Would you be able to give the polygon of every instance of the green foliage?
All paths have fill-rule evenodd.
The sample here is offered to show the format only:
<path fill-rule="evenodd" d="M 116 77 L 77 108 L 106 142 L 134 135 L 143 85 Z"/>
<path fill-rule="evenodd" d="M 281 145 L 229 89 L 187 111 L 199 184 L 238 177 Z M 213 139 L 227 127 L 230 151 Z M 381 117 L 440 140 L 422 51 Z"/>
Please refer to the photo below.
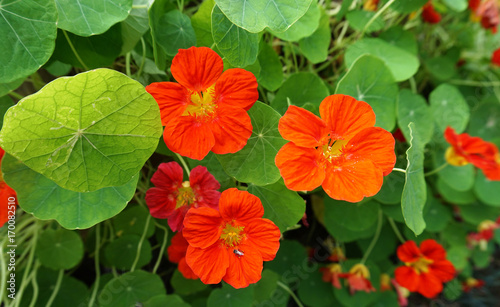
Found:
<path fill-rule="evenodd" d="M 57 230 L 47 229 L 42 233 L 38 242 L 37 251 L 37 257 L 41 264 L 54 270 L 65 269 L 70 269 L 76 266 L 83 259 L 83 243 L 79 235 L 75 232 L 62 229 Z"/>

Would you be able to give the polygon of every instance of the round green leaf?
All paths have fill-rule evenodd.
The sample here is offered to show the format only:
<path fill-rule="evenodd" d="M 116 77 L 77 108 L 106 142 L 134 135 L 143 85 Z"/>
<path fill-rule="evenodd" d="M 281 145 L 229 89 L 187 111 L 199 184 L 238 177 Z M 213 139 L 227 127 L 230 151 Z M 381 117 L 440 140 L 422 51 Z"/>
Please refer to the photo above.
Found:
<path fill-rule="evenodd" d="M 139 83 L 116 71 L 105 69 L 98 69 L 70 77 L 57 79 L 47 85 L 37 93 L 25 98 L 7 111 L 3 128 L 0 133 L 0 144 L 6 151 L 25 163 L 29 167 L 45 176 L 64 188 L 79 192 L 87 192 L 106 187 L 124 185 L 136 175 L 156 148 L 161 132 L 160 115 L 158 105 Z"/>
<path fill-rule="evenodd" d="M 89 36 L 103 33 L 108 30 L 111 26 L 127 18 L 132 7 L 132 0 L 109 0 L 105 1 L 83 0 L 69 1 L 55 0 L 59 17 L 57 26 L 60 28 L 81 36 Z"/>
<path fill-rule="evenodd" d="M 474 194 L 469 190 L 463 191 L 459 191 L 455 189 L 449 185 L 442 179 L 438 178 L 437 184 L 437 188 L 439 192 L 445 200 L 453 204 L 462 205 L 467 205 L 472 203 L 476 200 Z"/>
<path fill-rule="evenodd" d="M 300 282 L 298 289 L 298 293 L 300 300 L 308 306 L 315 307 L 321 307 L 338 306 L 338 303 L 333 294 L 332 287 L 333 287 L 330 282 L 326 282 L 322 280 L 322 273 L 317 270 L 309 274 L 308 278 Z"/>
<path fill-rule="evenodd" d="M 177 270 L 175 270 L 171 279 L 170 282 L 176 293 L 184 296 L 188 296 L 206 289 L 207 285 L 203 284 L 199 279 L 194 280 L 192 279 L 188 279 L 184 278 L 182 274 Z"/>
<path fill-rule="evenodd" d="M 284 79 L 282 67 L 281 63 L 277 54 L 271 46 L 263 42 L 260 46 L 260 51 L 258 56 L 258 60 L 260 64 L 261 68 L 261 72 L 257 78 L 258 84 L 271 91 L 277 90 L 281 85 Z"/>
<path fill-rule="evenodd" d="M 202 46 L 211 47 L 214 43 L 211 30 L 211 14 L 215 4 L 214 0 L 207 0 L 202 2 L 197 11 L 191 18 L 192 26 L 196 34 L 197 46 Z"/>
<path fill-rule="evenodd" d="M 443 81 L 451 79 L 455 75 L 457 70 L 456 67 L 456 61 L 453 61 L 450 57 L 444 56 L 440 56 L 429 59 L 425 61 L 425 65 L 429 73 L 439 81 Z"/>
<path fill-rule="evenodd" d="M 133 234 L 141 236 L 143 234 L 148 217 L 150 218 L 150 213 L 145 207 L 141 206 L 133 206 L 128 208 L 112 219 L 113 227 L 117 236 L 120 236 L 129 234 Z M 155 227 L 154 223 L 151 219 L 145 234 L 147 238 L 151 237 L 155 231 Z"/>
<path fill-rule="evenodd" d="M 39 219 L 46 220 L 54 219 L 67 229 L 85 229 L 112 217 L 122 210 L 134 195 L 139 175 L 134 176 L 127 184 L 122 186 L 105 188 L 92 192 L 83 193 L 66 190 L 44 176 L 32 170 L 9 154 L 6 154 L 2 161 L 2 171 L 4 175 L 4 179 L 13 189 L 17 191 L 17 195 L 19 204 L 24 211 L 32 214 Z"/>
<path fill-rule="evenodd" d="M 424 219 L 426 224 L 426 231 L 433 232 L 442 232 L 447 225 L 452 219 L 452 213 L 449 207 L 445 206 L 439 201 L 432 196 L 428 202 L 427 206 L 429 206 L 424 215 Z"/>
<path fill-rule="evenodd" d="M 56 230 L 50 229 L 46 229 L 40 236 L 37 243 L 36 254 L 41 264 L 45 266 L 56 270 L 63 269 L 69 269 L 74 267 L 82 260 L 84 252 L 83 243 L 80 237 L 76 232 L 63 229 Z"/>
<path fill-rule="evenodd" d="M 325 211 L 329 211 L 328 216 L 342 216 L 342 218 L 337 220 L 337 223 L 341 226 L 350 230 L 359 232 L 370 228 L 375 224 L 378 218 L 378 212 L 380 208 L 378 203 L 374 201 L 370 201 L 359 203 L 352 203 L 336 200 L 326 197 L 324 201 L 325 203 Z M 329 220 L 325 220 L 325 224 L 329 222 Z M 326 212 L 325 217 L 326 219 Z"/>
<path fill-rule="evenodd" d="M 239 289 L 235 289 L 231 286 L 224 283 L 222 288 L 216 289 L 211 292 L 208 298 L 207 303 L 207 307 L 232 307 L 236 306 L 241 307 L 251 307 L 254 299 L 254 293 L 252 287 L 248 287 Z"/>
<path fill-rule="evenodd" d="M 299 242 L 290 240 L 281 241 L 280 247 L 274 260 L 266 263 L 266 268 L 267 268 L 281 275 L 290 274 L 290 268 L 294 267 L 301 267 L 305 264 L 306 266 L 308 262 L 308 256 L 304 247 Z"/>
<path fill-rule="evenodd" d="M 453 221 L 451 221 L 444 230 L 441 234 L 442 235 L 442 239 L 450 245 L 455 246 L 465 246 L 466 244 L 467 229 L 464 227 L 464 223 L 460 223 Z"/>
<path fill-rule="evenodd" d="M 133 0 L 133 4 L 132 9 L 129 14 L 127 18 L 121 23 L 121 29 L 123 45 L 121 50 L 121 54 L 125 54 L 134 48 L 136 44 L 140 41 L 141 37 L 149 30 L 149 24 L 148 11 L 152 4 L 153 4 L 154 0 Z"/>
<path fill-rule="evenodd" d="M 232 66 L 239 67 L 244 67 L 253 64 L 257 59 L 259 48 L 259 35 L 256 33 L 251 33 L 235 25 L 225 16 L 217 5 L 213 9 L 211 19 L 211 25 L 213 38 L 216 45 L 221 54 L 230 62 Z"/>
<path fill-rule="evenodd" d="M 493 141 L 494 139 L 499 137 L 500 125 L 500 106 L 498 102 L 487 102 L 481 104 L 471 112 L 470 122 L 468 129 L 469 134 L 473 136 L 478 136 L 488 141 Z"/>
<path fill-rule="evenodd" d="M 390 131 L 394 128 L 396 120 L 396 104 L 398 97 L 398 87 L 394 80 L 390 71 L 381 59 L 370 55 L 363 55 L 354 62 L 345 76 L 337 83 L 336 94 L 342 94 L 349 95 L 360 101 L 364 101 L 370 104 L 376 115 L 376 125 Z"/>
<path fill-rule="evenodd" d="M 410 135 L 408 126 L 411 121 L 415 124 L 415 128 L 413 132 L 418 135 L 419 140 L 424 144 L 428 143 L 432 138 L 434 130 L 434 125 L 429 125 L 429 118 L 432 118 L 432 112 L 425 99 L 421 95 L 413 94 L 410 90 L 402 89 L 399 95 L 398 105 L 397 109 L 398 125 L 406 139 L 410 140 Z"/>
<path fill-rule="evenodd" d="M 113 240 L 105 249 L 105 255 L 108 263 L 120 270 L 130 270 L 135 260 L 139 243 L 141 238 L 139 235 L 125 235 Z M 140 268 L 150 262 L 152 257 L 152 251 L 151 246 L 148 240 L 144 240 L 142 244 L 136 268 Z"/>
<path fill-rule="evenodd" d="M 282 277 L 273 271 L 265 268 L 262 272 L 261 279 L 255 284 L 254 289 L 254 298 L 257 303 L 262 303 L 270 299 L 275 292 L 278 286 L 277 283 Z"/>
<path fill-rule="evenodd" d="M 400 204 L 402 195 L 405 179 L 404 173 L 393 171 L 388 175 L 384 177 L 384 182 L 381 189 L 374 197 L 377 201 L 383 204 L 387 204 L 391 205 Z"/>
<path fill-rule="evenodd" d="M 497 207 L 500 207 L 500 181 L 492 181 L 487 179 L 481 171 L 478 171 L 477 174 L 474 187 L 474 191 L 479 200 L 486 204 Z"/>
<path fill-rule="evenodd" d="M 360 239 L 371 237 L 375 231 L 376 223 L 372 223 L 371 227 L 367 229 L 360 231 L 353 231 L 340 224 L 340 219 L 335 208 L 335 204 L 325 204 L 324 211 L 324 224 L 328 232 L 337 240 L 343 242 L 349 242 L 354 241 Z"/>
<path fill-rule="evenodd" d="M 418 55 L 418 46 L 417 41 L 415 36 L 412 32 L 404 30 L 402 26 L 395 26 L 390 28 L 386 31 L 380 34 L 380 38 L 384 40 L 388 43 L 394 46 L 404 50 L 414 55 Z"/>
<path fill-rule="evenodd" d="M 469 120 L 469 106 L 460 92 L 455 86 L 445 84 L 441 84 L 430 93 L 429 100 L 433 113 L 435 122 L 440 131 L 443 133 L 448 125 L 455 129 L 458 134 L 464 131 Z"/>
<path fill-rule="evenodd" d="M 378 38 L 364 38 L 349 46 L 346 51 L 345 56 L 346 66 L 349 67 L 361 56 L 365 54 L 372 55 L 382 60 L 390 71 L 395 81 L 403 81 L 411 77 L 417 72 L 419 65 L 419 60 L 415 55 L 410 53 L 405 50 L 390 44 L 383 40 Z"/>
<path fill-rule="evenodd" d="M 468 248 L 464 245 L 454 245 L 448 250 L 447 251 L 447 259 L 452 262 L 453 266 L 454 264 L 455 269 L 460 271 L 464 269 L 467 265 L 468 263 L 468 259 L 471 253 L 469 248 Z"/>
<path fill-rule="evenodd" d="M 298 41 L 303 38 L 309 36 L 318 28 L 320 17 L 320 9 L 316 3 L 312 3 L 306 13 L 284 32 L 278 32 L 271 30 L 270 32 L 275 36 L 285 41 L 289 41 L 294 42 Z"/>
<path fill-rule="evenodd" d="M 354 10 L 346 13 L 346 18 L 352 28 L 358 31 L 362 31 L 365 27 L 368 21 L 374 16 L 375 16 L 376 12 L 361 10 Z M 369 33 L 381 30 L 384 26 L 384 22 L 379 15 L 374 21 L 367 29 L 366 32 Z"/>
<path fill-rule="evenodd" d="M 329 21 L 329 16 L 322 10 L 321 15 L 318 27 L 315 32 L 308 36 L 303 38 L 299 42 L 299 46 L 301 51 L 306 58 L 311 62 L 315 64 L 322 62 L 326 60 L 328 56 L 328 49 L 330 45 L 331 39 L 331 31 Z"/>
<path fill-rule="evenodd" d="M 475 266 L 479 269 L 487 268 L 491 263 L 492 261 L 491 262 L 492 251 L 490 247 L 491 245 L 489 244 L 488 248 L 489 249 L 484 251 L 476 247 L 473 251 L 472 249 L 471 258 Z"/>
<path fill-rule="evenodd" d="M 446 167 L 437 173 L 439 178 L 443 180 L 447 185 L 455 190 L 462 191 L 467 191 L 471 190 L 474 184 L 475 176 L 475 167 L 471 164 L 467 164 L 469 165 L 459 166 L 447 165 Z M 434 168 L 438 168 L 445 163 L 447 163 L 445 159 L 445 149 L 439 148 L 435 148 L 434 153 Z"/>
<path fill-rule="evenodd" d="M 494 207 L 489 206 L 478 203 L 474 203 L 469 205 L 460 207 L 460 211 L 461 215 L 465 221 L 473 225 L 479 225 L 482 221 L 489 220 L 495 220 L 500 214 L 500 208 Z"/>
<path fill-rule="evenodd" d="M 216 3 L 232 23 L 253 33 L 261 32 L 264 28 L 268 27 L 272 30 L 278 32 L 283 32 L 291 26 L 300 18 L 305 14 L 313 0 L 308 0 L 291 2 L 286 0 L 275 0 L 271 2 L 264 0 L 247 0 L 243 1 L 225 0 L 215 0 Z"/>
<path fill-rule="evenodd" d="M 9 83 L 25 77 L 37 71 L 50 57 L 54 50 L 57 31 L 56 24 L 58 18 L 56 8 L 54 1 L 48 0 L 3 0 L 0 5 L 0 37 L 2 37 L 2 43 L 0 46 L 0 83 Z"/>
<path fill-rule="evenodd" d="M 252 183 L 256 185 L 267 185 L 276 182 L 280 177 L 280 173 L 274 162 L 275 157 L 279 149 L 287 142 L 280 135 L 278 129 L 279 114 L 270 107 L 260 102 L 256 102 L 252 108 L 248 111 L 253 128 L 252 134 L 244 148 L 236 153 L 232 154 L 216 155 L 227 174 L 242 182 Z"/>
<path fill-rule="evenodd" d="M 196 45 L 196 36 L 189 17 L 177 10 L 173 10 L 161 16 L 156 27 L 157 35 L 156 33 L 157 42 L 164 50 L 168 56 L 172 56 L 176 55 L 179 49 L 186 49 L 192 46 Z"/>

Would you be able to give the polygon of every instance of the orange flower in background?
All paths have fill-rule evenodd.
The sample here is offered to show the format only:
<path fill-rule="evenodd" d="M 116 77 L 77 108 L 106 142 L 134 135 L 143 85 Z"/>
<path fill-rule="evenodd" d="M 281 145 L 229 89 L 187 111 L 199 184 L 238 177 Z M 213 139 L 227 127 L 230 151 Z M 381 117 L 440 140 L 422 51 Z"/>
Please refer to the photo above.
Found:
<path fill-rule="evenodd" d="M 500 67 L 500 48 L 499 48 L 495 50 L 492 55 L 491 62 L 495 65 Z"/>
<path fill-rule="evenodd" d="M 405 288 L 399 285 L 395 279 L 393 279 L 395 278 L 391 279 L 391 282 L 394 287 L 396 291 L 399 306 L 404 307 L 408 306 L 408 299 L 407 299 L 410 294 L 410 292 Z"/>
<path fill-rule="evenodd" d="M 467 241 L 471 247 L 478 245 L 481 250 L 487 250 L 487 246 L 489 241 L 494 237 L 494 230 L 500 228 L 500 224 L 498 224 L 498 220 L 496 222 L 489 220 L 483 220 L 478 226 L 478 233 L 471 233 L 467 235 Z"/>
<path fill-rule="evenodd" d="M 357 202 L 366 197 L 375 195 L 381 188 L 384 177 L 391 172 L 396 160 L 394 149 L 395 141 L 390 132 L 375 126 L 375 115 L 370 105 L 346 95 L 337 94 L 326 97 L 320 104 L 320 118 L 305 109 L 294 106 L 290 106 L 284 116 L 280 119 L 278 128 L 283 138 L 290 141 L 280 149 L 275 159 L 276 164 L 287 187 L 295 191 L 310 191 L 321 185 L 329 196 L 335 199 Z"/>
<path fill-rule="evenodd" d="M 4 182 L 2 173 L 0 171 L 0 227 L 2 227 L 7 221 L 8 223 L 9 217 L 13 214 L 9 214 L 9 211 L 15 211 L 15 207 L 17 206 L 17 199 L 16 192 Z M 0 149 L 0 165 L 5 152 L 1 147 Z M 14 205 L 14 209 L 8 207 L 12 207 L 12 202 L 9 202 L 9 198 L 15 197 Z"/>
<path fill-rule="evenodd" d="M 447 149 L 445 156 L 448 163 L 455 166 L 462 166 L 470 163 L 481 169 L 486 177 L 490 180 L 500 180 L 500 155 L 497 147 L 493 143 L 485 141 L 478 137 L 472 137 L 466 133 L 464 133 L 457 135 L 452 127 L 447 127 L 444 133 L 445 140 L 452 146 Z"/>
<path fill-rule="evenodd" d="M 455 273 L 455 269 L 452 263 L 446 259 L 446 252 L 442 246 L 432 239 L 428 239 L 421 243 L 419 248 L 414 241 L 408 241 L 398 247 L 397 252 L 399 259 L 405 263 L 405 266 L 398 267 L 395 271 L 395 276 L 397 283 L 412 292 L 418 292 L 428 298 L 432 298 L 439 294 L 443 289 L 443 283 L 449 281 L 454 278 Z"/>
<path fill-rule="evenodd" d="M 430 0 L 428 3 L 427 3 L 423 6 L 422 17 L 425 22 L 433 24 L 439 23 L 441 20 L 441 14 L 437 12 L 431 2 Z"/>
<path fill-rule="evenodd" d="M 188 210 L 192 207 L 196 208 L 205 206 L 217 209 L 220 194 L 219 189 L 220 185 L 210 172 L 203 166 L 198 166 L 192 169 L 189 176 L 189 181 L 183 182 L 183 170 L 177 162 L 161 163 L 157 171 L 152 175 L 151 182 L 156 186 L 147 190 L 145 200 L 150 212 L 153 217 L 163 219 L 168 218 L 168 224 L 173 231 L 181 231 L 183 227 L 183 220 Z"/>
<path fill-rule="evenodd" d="M 484 280 L 477 279 L 470 277 L 465 280 L 467 281 L 462 282 L 462 290 L 465 292 L 469 292 L 473 289 L 483 288 L 481 287 L 483 287 L 485 283 Z"/>
<path fill-rule="evenodd" d="M 391 281 L 391 277 L 387 274 L 384 273 L 380 275 L 380 290 L 381 292 L 385 291 L 389 291 L 392 290 Z"/>
<path fill-rule="evenodd" d="M 325 282 L 329 282 L 330 283 L 336 288 L 340 289 L 341 287 L 340 283 L 339 276 L 342 272 L 342 268 L 340 264 L 334 263 L 333 264 L 329 264 L 327 267 L 323 267 L 318 270 L 323 274 L 321 279 Z"/>
<path fill-rule="evenodd" d="M 263 218 L 264 210 L 259 198 L 245 191 L 240 191 L 234 187 L 222 192 L 219 203 L 219 211 L 209 207 L 195 208 L 189 210 L 184 221 L 184 227 L 183 234 L 189 245 L 186 256 L 187 263 L 204 284 L 216 284 L 223 280 L 235 288 L 243 288 L 260 280 L 263 267 L 263 261 L 273 260 L 279 248 L 280 229 L 271 221 Z"/>
<path fill-rule="evenodd" d="M 372 285 L 369 279 L 370 275 L 368 268 L 360 263 L 355 265 L 350 269 L 348 273 L 343 273 L 339 275 L 342 278 L 346 278 L 347 282 L 349 286 L 351 295 L 355 293 L 356 291 L 373 292 L 376 290 Z"/>
<path fill-rule="evenodd" d="M 363 4 L 363 9 L 366 11 L 376 11 L 379 3 L 379 0 L 365 0 Z"/>
<path fill-rule="evenodd" d="M 201 160 L 211 151 L 218 154 L 234 153 L 243 148 L 246 144 L 252 132 L 252 126 L 250 118 L 247 112 L 253 105 L 258 98 L 257 83 L 255 76 L 242 68 L 227 69 L 223 74 L 223 62 L 220 56 L 214 51 L 206 47 L 192 47 L 188 49 L 181 49 L 172 61 L 171 70 L 173 76 L 178 83 L 170 82 L 159 82 L 148 85 L 146 89 L 156 100 L 160 108 L 162 123 L 165 127 L 163 138 L 166 144 L 170 150 L 193 159 Z"/>
<path fill-rule="evenodd" d="M 476 21 L 480 21 L 483 28 L 492 31 L 492 33 L 496 33 L 498 30 L 498 26 L 500 22 L 500 17 L 499 12 L 500 8 L 498 3 L 493 0 L 469 0 L 469 8 L 471 11 L 471 20 Z"/>
<path fill-rule="evenodd" d="M 184 237 L 183 238 L 182 232 L 178 232 L 171 238 L 171 244 L 167 250 L 169 261 L 173 263 L 177 263 L 179 270 L 186 279 L 198 279 L 198 277 L 187 264 L 185 258 L 188 246 L 188 244 Z"/>

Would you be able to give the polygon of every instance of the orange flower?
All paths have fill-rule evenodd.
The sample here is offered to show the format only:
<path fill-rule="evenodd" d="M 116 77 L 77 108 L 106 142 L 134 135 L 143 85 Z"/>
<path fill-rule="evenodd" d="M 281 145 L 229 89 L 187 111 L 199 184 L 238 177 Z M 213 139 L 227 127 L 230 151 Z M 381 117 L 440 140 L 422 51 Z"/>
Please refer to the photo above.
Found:
<path fill-rule="evenodd" d="M 341 287 L 339 279 L 339 275 L 342 273 L 342 269 L 340 264 L 332 263 L 334 264 L 330 264 L 326 267 L 323 267 L 318 270 L 323 273 L 322 278 L 323 281 L 332 283 L 332 285 L 336 288 L 340 289 Z"/>
<path fill-rule="evenodd" d="M 388 274 L 384 273 L 380 275 L 380 290 L 381 292 L 388 291 L 392 290 L 391 283 L 391 278 Z"/>
<path fill-rule="evenodd" d="M 405 288 L 399 285 L 395 279 L 393 279 L 395 278 L 391 279 L 391 283 L 392 283 L 396 291 L 399 306 L 404 307 L 408 306 L 408 299 L 407 299 L 410 294 L 410 292 Z"/>
<path fill-rule="evenodd" d="M 287 187 L 292 190 L 299 191 L 310 191 L 321 185 L 327 194 L 334 199 L 357 202 L 366 197 L 375 195 L 381 188 L 384 177 L 391 172 L 396 160 L 394 149 L 395 141 L 390 132 L 375 126 L 375 115 L 371 107 L 366 102 L 358 101 L 349 96 L 339 94 L 326 97 L 321 103 L 320 108 L 321 119 L 307 110 L 291 105 L 279 122 L 279 131 L 284 138 L 290 141 L 280 149 L 275 159 L 276 164 Z"/>
<path fill-rule="evenodd" d="M 188 244 L 184 237 L 183 238 L 182 232 L 178 232 L 171 238 L 171 244 L 167 250 L 169 261 L 173 263 L 177 263 L 179 270 L 186 279 L 198 279 L 198 275 L 197 277 L 192 270 L 187 264 L 185 259 L 186 253 L 188 246 Z"/>
<path fill-rule="evenodd" d="M 252 132 L 252 126 L 250 118 L 247 112 L 253 105 L 258 98 L 257 83 L 255 76 L 246 70 L 237 68 L 227 70 L 223 73 L 223 61 L 217 53 L 206 47 L 192 47 L 188 49 L 181 49 L 172 61 L 171 70 L 173 76 L 179 83 L 167 82 L 152 83 L 145 88 L 156 100 L 160 108 L 162 123 L 165 127 L 164 134 L 164 140 L 169 149 L 184 156 L 199 160 L 203 159 L 210 151 L 218 154 L 235 153 L 244 147 Z"/>
<path fill-rule="evenodd" d="M 467 237 L 467 241 L 472 247 L 478 245 L 481 250 L 486 250 L 488 242 L 494 237 L 494 230 L 500 228 L 498 221 L 496 222 L 489 220 L 483 220 L 478 226 L 478 233 L 470 233 Z"/>
<path fill-rule="evenodd" d="M 376 11 L 379 3 L 379 0 L 365 0 L 363 4 L 363 9 L 366 11 Z"/>
<path fill-rule="evenodd" d="M 432 1 L 430 1 L 423 6 L 422 16 L 424 21 L 428 23 L 435 24 L 440 22 L 441 20 L 441 14 L 437 12 L 431 2 Z"/>
<path fill-rule="evenodd" d="M 483 287 L 485 283 L 484 280 L 480 280 L 470 277 L 468 278 L 467 278 L 465 282 L 462 282 L 462 290 L 465 292 L 469 292 L 473 289 L 475 289 Z"/>
<path fill-rule="evenodd" d="M 216 284 L 223 280 L 235 288 L 243 288 L 260 280 L 263 267 L 263 261 L 273 260 L 279 247 L 280 230 L 272 221 L 262 218 L 264 211 L 262 204 L 259 198 L 245 191 L 239 191 L 235 187 L 222 192 L 219 203 L 219 211 L 206 207 L 190 209 L 185 217 L 183 234 L 189 245 L 186 256 L 187 263 L 204 284 Z"/>
<path fill-rule="evenodd" d="M 397 252 L 399 259 L 405 263 L 405 266 L 398 267 L 395 271 L 395 276 L 397 283 L 406 288 L 412 292 L 418 292 L 428 298 L 434 297 L 443 290 L 443 283 L 452 280 L 455 274 L 455 269 L 452 263 L 446 259 L 446 252 L 442 246 L 432 239 L 422 241 L 419 249 L 414 241 L 408 241 L 398 247 Z"/>
<path fill-rule="evenodd" d="M 369 279 L 370 275 L 368 268 L 360 263 L 355 265 L 350 269 L 348 273 L 338 274 L 342 278 L 346 278 L 349 286 L 351 295 L 357 291 L 374 292 L 375 290 L 371 283 Z"/>
<path fill-rule="evenodd" d="M 3 177 L 0 171 L 0 228 L 9 220 L 9 216 L 12 216 L 12 214 L 9 214 L 9 211 L 15 211 L 17 205 L 17 201 L 16 192 L 4 182 Z M 1 147 L 0 149 L 0 165 L 5 152 Z M 12 202 L 9 202 L 9 198 L 13 198 L 11 197 L 15 198 L 14 205 L 12 205 Z"/>
<path fill-rule="evenodd" d="M 499 5 L 493 0 L 469 0 L 469 7 L 471 11 L 471 20 L 476 21 L 480 21 L 483 28 L 492 31 L 492 33 L 496 33 L 498 29 L 498 25 L 500 22 L 499 9 Z"/>
<path fill-rule="evenodd" d="M 459 135 L 456 134 L 453 128 L 447 127 L 445 131 L 444 136 L 447 141 L 452 146 L 447 149 L 445 156 L 448 163 L 455 166 L 462 166 L 471 163 L 482 170 L 486 177 L 491 180 L 500 180 L 500 155 L 497 147 L 493 143 L 487 142 L 478 137 L 472 137 L 466 133 L 463 133 Z"/>
<path fill-rule="evenodd" d="M 337 246 L 332 248 L 330 255 L 328 258 L 328 260 L 334 262 L 345 261 L 346 259 L 345 255 L 341 247 Z"/>
<path fill-rule="evenodd" d="M 495 65 L 500 67 L 500 48 L 499 48 L 495 50 L 492 55 L 491 62 Z"/>

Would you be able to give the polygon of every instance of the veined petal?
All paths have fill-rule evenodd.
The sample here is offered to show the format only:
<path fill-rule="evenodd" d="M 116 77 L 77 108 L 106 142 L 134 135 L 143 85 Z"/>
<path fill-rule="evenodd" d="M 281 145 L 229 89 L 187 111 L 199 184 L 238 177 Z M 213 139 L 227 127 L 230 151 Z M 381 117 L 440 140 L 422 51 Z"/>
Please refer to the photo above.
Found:
<path fill-rule="evenodd" d="M 201 207 L 199 208 L 191 208 L 187 213 L 184 219 L 184 224 L 183 235 L 190 245 L 194 247 L 207 248 L 219 240 L 222 232 L 222 223 L 223 221 L 218 211 L 208 207 Z"/>
<path fill-rule="evenodd" d="M 370 160 L 362 160 L 358 161 L 354 160 L 345 160 L 334 164 L 327 163 L 325 180 L 323 182 L 322 187 L 329 196 L 334 199 L 352 202 L 359 202 L 365 197 L 369 197 L 375 195 L 381 188 L 383 181 L 382 171 Z"/>
<path fill-rule="evenodd" d="M 169 162 L 167 163 L 161 163 L 158 167 L 157 171 L 152 175 L 151 182 L 157 187 L 169 191 L 173 192 L 177 191 L 182 184 L 183 180 L 183 171 L 181 166 L 176 162 Z"/>
<path fill-rule="evenodd" d="M 310 191 L 320 186 L 325 178 L 325 169 L 320 163 L 320 151 L 313 149 L 296 146 L 293 142 L 289 142 L 282 147 L 278 152 L 275 158 L 275 163 L 278 168 L 286 186 L 290 189 L 296 191 Z"/>
<path fill-rule="evenodd" d="M 257 219 L 253 220 L 245 226 L 245 233 L 247 236 L 247 240 L 249 240 L 253 246 L 255 246 L 261 254 L 263 261 L 270 261 L 274 259 L 278 250 L 280 245 L 279 241 L 280 237 L 280 231 L 278 227 L 271 221 L 267 219 Z"/>
<path fill-rule="evenodd" d="M 190 93 L 185 87 L 180 84 L 172 82 L 155 82 L 145 87 L 146 91 L 152 95 L 158 104 L 160 110 L 162 125 L 166 126 L 169 121 L 182 115 L 190 101 Z"/>
<path fill-rule="evenodd" d="M 263 206 L 260 200 L 257 196 L 253 195 L 246 191 L 241 191 L 235 188 L 231 188 L 222 192 L 219 203 L 219 208 L 220 214 L 225 221 L 229 221 L 236 220 L 240 224 L 246 224 L 253 219 L 262 218 L 264 211 Z"/>
<path fill-rule="evenodd" d="M 186 261 L 186 258 L 183 258 L 179 261 L 178 266 L 178 270 L 180 271 L 184 278 L 194 280 L 199 279 L 198 277 L 189 266 Z"/>
<path fill-rule="evenodd" d="M 299 107 L 293 105 L 288 107 L 288 109 L 284 115 L 279 121 L 278 129 L 283 138 L 292 142 L 298 146 L 312 148 L 322 145 L 320 142 L 328 133 L 325 122 L 311 112 Z"/>
<path fill-rule="evenodd" d="M 184 219 L 187 212 L 190 209 L 188 205 L 184 205 L 174 210 L 171 215 L 168 216 L 168 224 L 172 231 L 182 231 L 184 227 L 183 224 Z"/>
<path fill-rule="evenodd" d="M 246 145 L 248 140 L 252 134 L 252 126 L 250 117 L 244 109 L 227 106 L 218 106 L 217 114 L 210 123 L 210 128 L 214 136 L 215 142 L 211 150 L 217 154 L 221 154 L 234 153 L 242 149 Z"/>
<path fill-rule="evenodd" d="M 326 123 L 329 130 L 331 129 L 332 137 L 341 137 L 345 140 L 348 140 L 363 129 L 374 126 L 375 122 L 375 114 L 369 104 L 365 102 L 357 100 L 350 96 L 339 94 L 327 96 L 320 104 L 320 113 L 321 117 Z"/>
<path fill-rule="evenodd" d="M 258 89 L 258 84 L 255 76 L 251 72 L 238 68 L 232 68 L 234 69 L 229 69 L 224 72 L 217 81 L 215 85 L 215 99 L 219 105 L 228 105 L 249 110 L 257 100 L 259 96 Z"/>
<path fill-rule="evenodd" d="M 491 166 L 486 167 L 482 168 L 482 170 L 486 178 L 493 181 L 500 181 L 500 162 L 495 162 L 497 163 L 492 163 Z"/>
<path fill-rule="evenodd" d="M 195 190 L 216 190 L 220 188 L 220 184 L 219 183 L 212 174 L 208 171 L 206 167 L 199 165 L 191 170 L 189 179 L 191 188 Z"/>
<path fill-rule="evenodd" d="M 145 200 L 150 212 L 151 216 L 162 219 L 168 218 L 173 212 L 175 208 L 176 204 L 176 199 L 174 195 L 171 191 L 155 187 L 151 187 L 153 188 L 148 189 L 146 193 Z"/>
<path fill-rule="evenodd" d="M 455 276 L 456 271 L 453 265 L 450 261 L 446 260 L 442 260 L 440 261 L 436 261 L 429 266 L 429 273 L 432 274 L 437 277 L 440 281 L 445 282 L 452 280 Z"/>
<path fill-rule="evenodd" d="M 229 265 L 229 254 L 226 248 L 222 244 L 216 243 L 204 249 L 197 248 L 190 245 L 187 250 L 186 259 L 187 264 L 200 279 L 205 284 L 218 284 L 226 274 L 227 269 Z"/>
<path fill-rule="evenodd" d="M 438 243 L 434 240 L 432 239 L 428 239 L 421 242 L 420 246 L 420 250 L 423 255 L 427 258 L 434 260 L 445 260 L 446 258 L 446 250 Z"/>
<path fill-rule="evenodd" d="M 215 144 L 215 140 L 212 132 L 208 124 L 197 120 L 194 116 L 182 116 L 169 122 L 165 128 L 163 136 L 166 144 L 169 149 L 184 156 L 197 160 L 201 160 L 205 157 Z"/>
<path fill-rule="evenodd" d="M 441 281 L 435 276 L 429 273 L 421 273 L 420 276 L 420 283 L 418 288 L 417 291 L 424 296 L 428 298 L 432 298 L 441 293 L 443 289 L 443 285 Z"/>
<path fill-rule="evenodd" d="M 223 69 L 223 62 L 220 56 L 213 50 L 207 47 L 191 47 L 188 49 L 179 49 L 178 53 L 173 59 L 171 67 L 171 72 L 176 81 L 185 87 L 193 91 L 198 92 L 204 91 L 215 83 L 217 79 L 221 76 Z"/>
<path fill-rule="evenodd" d="M 260 280 L 263 267 L 263 261 L 260 253 L 256 247 L 249 244 L 242 243 L 237 247 L 238 251 L 244 252 L 244 256 L 240 256 L 233 252 L 235 248 L 229 248 L 229 265 L 223 280 L 232 286 L 237 289 L 246 287 L 250 284 L 255 283 Z"/>
<path fill-rule="evenodd" d="M 395 272 L 394 272 L 397 283 L 401 286 L 407 289 L 412 292 L 414 292 L 418 290 L 420 286 L 421 282 L 420 275 L 416 273 L 414 269 L 410 267 L 406 266 L 401 266 L 397 268 L 396 268 Z"/>
<path fill-rule="evenodd" d="M 410 240 L 401 245 L 397 248 L 397 255 L 400 260 L 406 263 L 411 263 L 417 261 L 421 255 L 420 249 L 417 246 L 415 242 Z"/>
<path fill-rule="evenodd" d="M 181 259 L 185 258 L 186 252 L 189 244 L 188 243 L 183 236 L 181 232 L 177 232 L 172 238 L 171 241 L 171 245 L 167 248 L 167 252 L 169 261 L 174 263 L 178 263 L 182 260 Z"/>

